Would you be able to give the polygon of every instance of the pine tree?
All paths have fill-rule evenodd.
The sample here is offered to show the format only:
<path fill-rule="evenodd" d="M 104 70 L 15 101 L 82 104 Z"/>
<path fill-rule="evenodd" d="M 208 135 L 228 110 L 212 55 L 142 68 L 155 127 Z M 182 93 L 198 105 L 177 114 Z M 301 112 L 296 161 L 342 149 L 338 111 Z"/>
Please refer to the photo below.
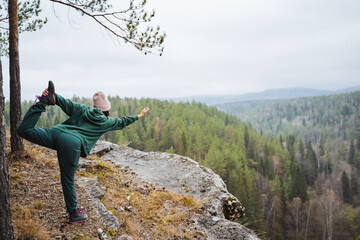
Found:
<path fill-rule="evenodd" d="M 204 162 L 204 165 L 212 169 L 215 173 L 219 174 L 223 179 L 224 177 L 226 172 L 225 168 L 226 164 L 224 157 L 224 156 L 221 151 L 218 147 L 217 142 L 221 141 L 217 139 L 214 139 L 207 154 L 206 154 Z"/>
<path fill-rule="evenodd" d="M 272 171 L 271 171 L 272 169 L 270 163 L 270 162 L 267 156 L 263 157 L 265 158 L 261 158 L 259 159 L 259 163 L 258 167 L 260 168 L 258 168 L 260 172 L 262 175 L 271 179 Z"/>
<path fill-rule="evenodd" d="M 279 137 L 279 142 L 281 146 L 282 148 L 283 146 L 283 139 L 281 134 Z"/>
<path fill-rule="evenodd" d="M 314 168 L 315 169 L 317 170 L 318 169 L 318 165 L 317 158 L 315 152 L 312 147 L 311 142 L 309 141 L 307 146 L 307 150 L 306 159 L 309 160 Z"/>
<path fill-rule="evenodd" d="M 256 160 L 256 149 L 255 142 L 252 138 L 249 143 L 249 145 L 247 151 L 247 158 L 254 160 Z"/>
<path fill-rule="evenodd" d="M 289 152 L 290 158 L 291 163 L 293 163 L 293 162 L 295 159 L 294 145 L 295 139 L 293 135 L 289 135 L 286 140 L 286 144 L 288 152 Z"/>
<path fill-rule="evenodd" d="M 354 167 L 358 168 L 359 170 L 360 168 L 360 151 L 355 151 L 353 161 L 354 159 Z"/>
<path fill-rule="evenodd" d="M 299 196 L 302 200 L 302 202 L 304 202 L 308 201 L 307 187 L 306 180 L 305 176 L 304 171 L 299 168 L 299 174 L 298 178 L 299 184 Z"/>
<path fill-rule="evenodd" d="M 293 183 L 293 179 L 291 174 L 288 174 L 287 179 L 286 177 L 286 181 L 284 185 L 284 191 L 286 199 L 290 199 L 292 190 Z"/>
<path fill-rule="evenodd" d="M 299 143 L 299 147 L 297 148 L 299 148 L 300 158 L 301 163 L 304 159 L 305 154 L 303 141 L 300 139 Z"/>
<path fill-rule="evenodd" d="M 325 154 L 324 147 L 323 139 L 323 135 L 321 135 L 319 142 L 319 155 L 322 156 Z"/>
<path fill-rule="evenodd" d="M 2 70 L 1 53 L 1 44 L 0 47 L 0 239 L 7 239 L 11 240 L 14 239 L 14 230 L 12 224 L 11 216 L 10 199 L 9 171 L 8 170 L 8 160 L 6 154 L 6 137 L 5 124 L 3 121 L 5 120 L 4 115 L 4 109 L 5 103 L 4 105 L 3 82 Z"/>
<path fill-rule="evenodd" d="M 244 133 L 244 144 L 246 149 L 248 149 L 249 143 L 249 135 L 247 126 L 245 126 Z"/>
<path fill-rule="evenodd" d="M 257 229 L 262 229 L 263 227 L 263 222 L 262 220 L 263 218 L 261 210 L 261 205 L 259 197 L 259 192 L 256 185 L 256 173 L 254 169 L 249 169 L 245 164 L 243 171 L 243 186 L 240 187 L 242 187 L 244 191 L 239 197 L 240 197 L 240 201 L 246 206 L 246 216 L 250 219 L 252 227 L 256 228 Z"/>
<path fill-rule="evenodd" d="M 229 192 L 230 192 L 236 196 L 239 196 L 240 192 L 238 191 L 241 189 L 239 189 L 240 177 L 237 171 L 233 169 L 230 171 L 229 178 L 227 184 L 227 185 Z"/>
<path fill-rule="evenodd" d="M 304 202 L 308 200 L 307 189 L 306 181 L 304 172 L 300 169 L 298 165 L 295 165 L 291 171 L 292 179 L 292 185 L 290 190 L 289 199 L 290 200 L 291 200 L 296 197 L 300 197 L 303 203 Z"/>
<path fill-rule="evenodd" d="M 274 195 L 281 196 L 281 183 L 279 179 L 278 175 L 276 175 L 273 181 L 273 185 L 271 189 L 271 193 Z"/>
<path fill-rule="evenodd" d="M 350 205 L 351 201 L 351 196 L 350 185 L 349 180 L 345 171 L 343 171 L 341 179 L 343 188 L 343 199 L 344 203 L 349 203 Z"/>
<path fill-rule="evenodd" d="M 351 194 L 351 201 L 354 205 L 355 204 L 354 200 L 357 198 L 358 194 L 358 187 L 356 175 L 354 172 L 351 176 L 350 182 L 351 184 L 351 190 L 350 188 Z"/>
<path fill-rule="evenodd" d="M 348 160 L 349 164 L 353 165 L 354 164 L 354 160 L 355 150 L 354 141 L 350 141 L 350 145 L 349 154 Z"/>
<path fill-rule="evenodd" d="M 181 148 L 179 150 L 179 154 L 184 155 L 186 155 L 187 151 L 187 139 L 185 135 L 185 131 L 183 129 L 181 136 L 181 146 L 180 144 Z"/>

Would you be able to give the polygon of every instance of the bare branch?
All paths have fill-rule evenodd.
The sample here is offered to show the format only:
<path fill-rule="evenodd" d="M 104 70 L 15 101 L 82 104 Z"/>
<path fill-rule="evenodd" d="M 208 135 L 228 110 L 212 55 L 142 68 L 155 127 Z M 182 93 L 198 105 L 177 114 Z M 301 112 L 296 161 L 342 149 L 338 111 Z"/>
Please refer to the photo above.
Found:
<path fill-rule="evenodd" d="M 106 12 L 112 6 L 106 3 L 103 5 L 86 0 L 48 0 L 54 3 L 63 5 L 78 11 L 81 15 L 85 15 L 91 18 L 106 30 L 113 36 L 124 41 L 131 44 L 139 50 L 146 53 L 153 53 L 149 50 L 154 47 L 161 55 L 163 51 L 162 45 L 166 36 L 166 33 L 159 34 L 160 28 L 149 27 L 145 28 L 141 27 L 140 24 L 150 22 L 153 17 L 155 12 L 153 11 L 149 13 L 144 10 L 144 2 L 134 5 L 134 1 L 130 1 L 130 5 L 127 9 L 120 11 Z M 139 31 L 140 27 L 145 30 Z"/>
<path fill-rule="evenodd" d="M 125 32 L 125 30 L 120 27 L 120 26 L 109 19 L 108 18 L 107 16 L 101 16 L 111 24 L 118 28 L 122 31 Z"/>
<path fill-rule="evenodd" d="M 56 3 L 57 3 L 73 8 L 78 11 L 88 16 L 93 19 L 103 27 L 117 37 L 124 39 L 124 40 L 135 44 L 135 42 L 133 42 L 118 34 L 110 28 L 101 22 L 98 18 L 84 10 L 76 5 L 60 1 L 56 0 L 49 0 Z M 114 24 L 114 25 L 118 27 L 118 25 Z M 106 17 L 105 19 L 107 20 Z"/>

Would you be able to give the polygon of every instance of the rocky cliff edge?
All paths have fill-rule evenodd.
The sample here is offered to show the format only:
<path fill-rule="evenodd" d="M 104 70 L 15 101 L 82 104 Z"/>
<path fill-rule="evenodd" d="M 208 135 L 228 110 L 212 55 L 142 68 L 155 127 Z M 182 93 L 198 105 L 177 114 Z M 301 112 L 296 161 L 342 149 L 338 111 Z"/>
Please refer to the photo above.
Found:
<path fill-rule="evenodd" d="M 225 184 L 221 178 L 210 169 L 199 165 L 198 163 L 189 158 L 180 155 L 157 152 L 143 152 L 127 147 L 123 148 L 115 144 L 103 141 L 99 141 L 92 150 L 91 154 L 95 154 L 123 169 L 130 169 L 136 173 L 139 177 L 158 187 L 183 195 L 190 195 L 201 201 L 203 213 L 194 219 L 196 225 L 206 233 L 208 239 L 232 239 L 237 240 L 244 239 L 259 239 L 254 232 L 238 223 L 232 221 L 244 215 L 245 209 L 235 196 L 228 192 Z M 85 180 L 80 180 L 81 185 Z M 96 185 L 93 181 L 91 184 Z"/>

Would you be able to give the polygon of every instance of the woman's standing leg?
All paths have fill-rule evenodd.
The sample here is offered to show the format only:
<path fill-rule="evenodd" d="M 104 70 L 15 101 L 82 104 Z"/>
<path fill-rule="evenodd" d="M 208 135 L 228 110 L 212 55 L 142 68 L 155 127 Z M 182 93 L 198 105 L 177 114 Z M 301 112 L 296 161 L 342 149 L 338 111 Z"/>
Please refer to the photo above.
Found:
<path fill-rule="evenodd" d="M 81 143 L 79 138 L 70 134 L 65 133 L 54 128 L 50 130 L 54 140 L 56 151 L 57 149 L 58 158 L 61 174 L 61 182 L 63 190 L 64 198 L 66 205 L 67 210 L 70 214 L 70 223 L 82 222 L 87 220 L 87 215 L 82 213 L 78 211 L 76 196 L 76 191 L 74 182 L 75 178 L 76 168 L 80 157 L 81 149 Z"/>

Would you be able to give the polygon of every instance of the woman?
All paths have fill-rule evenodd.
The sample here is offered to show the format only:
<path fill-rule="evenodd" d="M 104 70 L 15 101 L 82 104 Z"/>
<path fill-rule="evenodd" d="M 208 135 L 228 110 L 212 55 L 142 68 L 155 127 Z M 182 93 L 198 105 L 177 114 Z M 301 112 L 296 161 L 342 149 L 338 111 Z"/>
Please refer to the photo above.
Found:
<path fill-rule="evenodd" d="M 54 84 L 50 80 L 48 87 L 43 93 L 42 96 L 38 97 L 40 101 L 30 107 L 21 123 L 17 129 L 20 136 L 34 143 L 56 150 L 61 173 L 61 180 L 67 211 L 69 214 L 69 223 L 73 224 L 86 221 L 88 216 L 82 213 L 80 208 L 77 207 L 76 193 L 74 179 L 77 165 L 80 157 L 86 157 L 90 152 L 92 148 L 103 133 L 113 130 L 120 130 L 141 118 L 149 111 L 148 107 L 144 108 L 139 115 L 119 118 L 108 117 L 111 105 L 106 96 L 101 92 L 95 93 L 93 97 L 93 107 L 89 107 L 64 98 L 55 93 Z M 46 106 L 57 104 L 69 117 L 66 121 L 51 128 L 35 128 L 41 114 L 46 111 Z"/>

